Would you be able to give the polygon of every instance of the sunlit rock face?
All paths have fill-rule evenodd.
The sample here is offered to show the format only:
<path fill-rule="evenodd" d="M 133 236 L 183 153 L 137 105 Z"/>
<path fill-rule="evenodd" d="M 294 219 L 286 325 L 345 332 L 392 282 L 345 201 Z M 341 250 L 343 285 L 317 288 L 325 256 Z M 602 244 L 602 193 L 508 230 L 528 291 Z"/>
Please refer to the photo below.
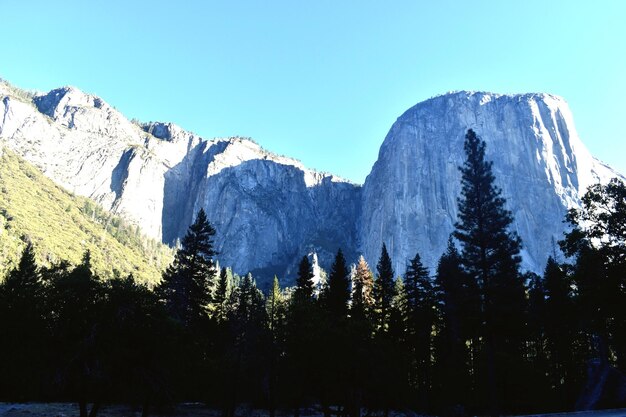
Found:
<path fill-rule="evenodd" d="M 496 179 L 515 217 L 514 226 L 524 241 L 524 267 L 539 272 L 565 227 L 562 221 L 567 208 L 579 205 L 579 198 L 588 185 L 619 175 L 590 155 L 577 136 L 567 104 L 561 99 L 547 94 L 511 95 L 463 92 L 446 94 L 416 105 L 398 119 L 383 142 L 378 159 L 362 187 L 333 176 L 305 168 L 299 161 L 267 152 L 251 140 L 240 138 L 204 139 L 171 123 L 134 124 L 101 99 L 68 86 L 42 94 L 27 94 L 0 81 L 0 142 L 18 152 L 64 188 L 99 202 L 105 208 L 140 226 L 146 234 L 172 245 L 183 236 L 200 208 L 204 208 L 217 233 L 215 238 L 219 261 L 241 274 L 252 271 L 263 286 L 276 274 L 286 283 L 293 282 L 299 261 L 304 254 L 316 254 L 322 268 L 329 269 L 336 250 L 341 247 L 349 262 L 355 262 L 359 253 L 364 253 L 370 265 L 376 265 L 382 243 L 386 243 L 398 274 L 404 273 L 406 261 L 418 251 L 428 266 L 434 268 L 456 220 L 465 131 L 472 127 L 487 143 L 487 157 L 492 160 Z"/>
<path fill-rule="evenodd" d="M 492 161 L 496 181 L 515 219 L 513 226 L 523 240 L 523 268 L 541 273 L 549 254 L 553 253 L 555 242 L 562 238 L 565 227 L 563 220 L 567 209 L 579 205 L 579 199 L 588 186 L 597 182 L 605 182 L 619 174 L 592 157 L 577 135 L 570 110 L 564 99 L 546 94 L 505 95 L 462 91 L 439 96 L 418 104 L 407 111 L 395 122 L 380 148 L 379 156 L 363 187 L 362 215 L 359 224 L 361 249 L 370 264 L 379 256 L 382 242 L 386 243 L 397 273 L 404 273 L 406 262 L 418 252 L 429 267 L 435 268 L 457 219 L 457 199 L 460 195 L 460 170 L 465 157 L 463 146 L 464 136 L 470 127 L 487 143 L 486 158 Z"/>

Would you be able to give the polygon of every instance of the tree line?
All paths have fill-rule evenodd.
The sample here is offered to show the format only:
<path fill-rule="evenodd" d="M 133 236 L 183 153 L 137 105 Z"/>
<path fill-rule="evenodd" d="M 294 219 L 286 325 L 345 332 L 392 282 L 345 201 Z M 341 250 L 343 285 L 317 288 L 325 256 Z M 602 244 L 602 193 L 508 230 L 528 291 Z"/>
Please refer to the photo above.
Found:
<path fill-rule="evenodd" d="M 543 276 L 521 271 L 521 239 L 511 230 L 512 218 L 485 155 L 485 143 L 470 129 L 466 136 L 458 223 L 432 276 L 417 252 L 398 275 L 384 244 L 374 272 L 361 256 L 352 271 L 340 248 L 320 289 L 307 255 L 300 262 L 295 287 L 282 288 L 277 277 L 267 295 L 261 292 L 250 274 L 242 277 L 216 265 L 213 241 L 216 232 L 201 209 L 158 285 L 152 289 L 129 276 L 104 280 L 92 273 L 89 251 L 77 267 L 64 262 L 47 267 L 36 265 L 33 245 L 27 244 L 19 263 L 0 284 L 0 399 L 15 401 L 69 401 L 78 402 L 81 416 L 96 416 L 102 403 L 118 402 L 141 405 L 144 415 L 182 401 L 201 401 L 233 417 L 240 403 L 266 409 L 271 417 L 279 409 L 292 411 L 295 417 L 310 406 L 327 416 L 360 417 L 364 410 L 386 416 L 394 409 L 447 415 L 490 414 L 572 410 L 576 408 L 624 406 L 625 399 L 597 389 L 599 382 L 626 370 L 626 188 L 620 180 L 591 187 L 582 200 L 582 208 L 567 213 L 571 229 L 559 244 L 564 256 L 550 255 Z"/>

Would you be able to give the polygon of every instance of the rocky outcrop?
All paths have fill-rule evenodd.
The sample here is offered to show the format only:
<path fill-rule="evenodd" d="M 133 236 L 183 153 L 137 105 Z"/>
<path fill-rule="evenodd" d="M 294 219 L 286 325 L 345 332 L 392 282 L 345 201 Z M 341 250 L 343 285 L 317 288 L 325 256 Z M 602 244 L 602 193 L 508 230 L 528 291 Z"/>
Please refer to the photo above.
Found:
<path fill-rule="evenodd" d="M 47 175 L 72 192 L 92 198 L 114 213 L 122 215 L 141 226 L 146 234 L 173 245 L 182 236 L 202 206 L 218 231 L 216 244 L 221 264 L 232 266 L 239 273 L 253 272 L 261 278 L 271 278 L 274 274 L 292 276 L 295 264 L 306 253 L 317 253 L 323 264 L 329 264 L 339 246 L 350 256 L 356 256 L 357 239 L 354 219 L 359 215 L 360 187 L 329 174 L 323 174 L 307 169 L 298 161 L 269 153 L 247 138 L 230 138 L 206 140 L 171 123 L 151 123 L 140 125 L 132 123 L 101 99 L 70 87 L 56 89 L 48 93 L 29 97 L 7 84 L 0 84 L 0 139 L 37 166 Z"/>
<path fill-rule="evenodd" d="M 418 251 L 428 266 L 435 266 L 456 220 L 460 178 L 458 167 L 463 161 L 463 136 L 470 127 L 488 142 L 487 157 L 493 160 L 496 179 L 515 217 L 514 226 L 524 241 L 524 267 L 540 272 L 555 240 L 560 239 L 564 230 L 563 217 L 568 208 L 577 206 L 586 186 L 619 175 L 592 157 L 577 136 L 569 109 L 562 99 L 547 94 L 507 95 L 465 92 L 451 93 L 420 103 L 401 116 L 391 129 L 381 147 L 379 157 L 363 187 L 305 168 L 299 161 L 267 152 L 254 142 L 244 138 L 204 139 L 171 123 L 134 124 L 101 99 L 67 86 L 44 94 L 30 95 L 0 82 L 0 140 L 41 169 L 48 176 L 72 192 L 92 198 L 107 208 L 139 225 L 146 234 L 173 245 L 182 236 L 202 206 L 217 230 L 216 243 L 220 261 L 239 273 L 254 272 L 262 282 L 275 274 L 294 278 L 296 265 L 303 254 L 317 253 L 321 265 L 328 268 L 337 249 L 341 247 L 349 261 L 355 261 L 358 253 L 363 253 L 370 265 L 375 265 L 383 242 L 387 243 L 397 274 L 404 273 L 405 262 Z"/>
<path fill-rule="evenodd" d="M 546 94 L 504 95 L 463 91 L 439 96 L 418 104 L 404 113 L 393 125 L 381 147 L 378 159 L 363 186 L 363 209 L 359 227 L 361 248 L 368 262 L 376 262 L 382 242 L 386 243 L 397 273 L 404 273 L 406 261 L 419 252 L 425 264 L 433 268 L 444 250 L 457 218 L 457 199 L 460 194 L 460 173 L 458 168 L 464 161 L 463 141 L 467 129 L 471 128 L 487 142 L 486 157 L 492 161 L 497 185 L 501 188 L 515 219 L 513 226 L 523 240 L 523 267 L 541 273 L 548 255 L 553 253 L 555 242 L 562 238 L 565 227 L 563 220 L 567 209 L 578 206 L 580 197 L 590 184 L 607 181 L 618 174 L 592 157 L 577 135 L 570 110 L 562 98 Z"/>

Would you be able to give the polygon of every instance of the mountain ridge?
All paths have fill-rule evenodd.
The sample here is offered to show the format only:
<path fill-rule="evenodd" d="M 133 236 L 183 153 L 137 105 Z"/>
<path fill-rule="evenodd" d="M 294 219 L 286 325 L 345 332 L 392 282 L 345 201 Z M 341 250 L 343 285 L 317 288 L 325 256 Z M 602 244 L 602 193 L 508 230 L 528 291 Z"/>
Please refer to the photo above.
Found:
<path fill-rule="evenodd" d="M 515 200 L 520 189 L 531 199 L 541 194 L 548 203 L 549 222 L 560 222 L 567 208 L 576 207 L 587 185 L 612 175 L 624 177 L 593 158 L 578 137 L 565 99 L 548 93 L 504 94 L 463 90 L 434 97 L 412 106 L 395 121 L 380 148 L 378 158 L 362 186 L 330 174 L 306 168 L 301 161 L 265 150 L 251 139 L 239 137 L 205 139 L 170 122 L 138 122 L 129 120 L 103 100 L 69 86 L 34 95 L 0 83 L 0 114 L 5 114 L 0 125 L 0 139 L 67 189 L 90 198 L 141 227 L 149 235 L 172 245 L 181 236 L 202 206 L 218 231 L 216 245 L 223 264 L 232 265 L 236 272 L 256 271 L 293 277 L 298 259 L 305 254 L 318 253 L 321 265 L 329 265 L 339 246 L 351 261 L 361 252 L 373 266 L 384 240 L 390 246 L 396 272 L 402 273 L 403 263 L 419 250 L 429 267 L 434 267 L 455 219 L 459 180 L 458 166 L 462 164 L 462 136 L 471 127 L 487 141 L 488 157 L 494 160 L 494 171 L 506 197 Z M 544 220 L 528 215 L 529 207 L 513 202 L 513 213 L 521 219 L 516 225 L 527 243 L 524 254 L 526 268 L 537 271 L 542 268 L 539 254 L 545 245 L 534 242 Z M 564 230 L 550 226 L 552 239 Z M 523 174 L 533 182 L 524 185 Z M 407 236 L 419 230 L 420 238 Z"/>

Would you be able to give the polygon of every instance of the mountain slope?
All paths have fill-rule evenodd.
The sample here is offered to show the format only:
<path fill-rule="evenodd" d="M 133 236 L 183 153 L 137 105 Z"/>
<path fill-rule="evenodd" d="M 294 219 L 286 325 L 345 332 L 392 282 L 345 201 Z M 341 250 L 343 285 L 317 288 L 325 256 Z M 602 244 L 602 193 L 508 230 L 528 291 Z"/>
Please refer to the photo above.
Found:
<path fill-rule="evenodd" d="M 477 92 L 452 92 L 415 105 L 396 121 L 382 144 L 378 159 L 362 187 L 333 176 L 307 169 L 299 161 L 270 153 L 251 140 L 238 137 L 206 140 L 171 123 L 134 124 L 101 99 L 71 87 L 59 88 L 44 94 L 28 94 L 5 83 L 0 83 L 0 141 L 43 171 L 45 175 L 73 193 L 93 199 L 107 209 L 141 228 L 147 235 L 171 245 L 183 236 L 198 210 L 202 207 L 217 230 L 216 243 L 220 262 L 240 274 L 253 271 L 263 286 L 275 274 L 293 279 L 301 255 L 317 253 L 321 266 L 329 266 L 339 246 L 351 262 L 362 252 L 370 264 L 375 266 L 383 241 L 387 244 L 398 275 L 404 272 L 405 262 L 419 251 L 426 265 L 434 268 L 456 220 L 460 180 L 458 168 L 463 162 L 463 135 L 471 127 L 487 142 L 487 157 L 494 161 L 494 173 L 515 218 L 514 226 L 524 241 L 523 266 L 538 273 L 565 229 L 563 218 L 567 208 L 577 207 L 588 185 L 620 175 L 591 156 L 577 135 L 570 110 L 562 98 L 546 94 L 503 95 Z"/>
<path fill-rule="evenodd" d="M 79 263 L 85 250 L 91 250 L 94 269 L 103 276 L 111 277 L 115 268 L 122 274 L 133 273 L 138 279 L 153 283 L 160 279 L 161 270 L 172 260 L 172 251 L 155 241 L 143 237 L 137 227 L 128 226 L 121 218 L 106 213 L 89 199 L 72 195 L 60 188 L 31 165 L 11 151 L 0 147 L 0 249 L 1 267 L 14 265 L 27 239 L 34 243 L 39 263 L 46 264 L 61 260 L 67 260 L 74 264 Z M 0 276 L 7 272 L 0 270 Z"/>
<path fill-rule="evenodd" d="M 203 139 L 170 123 L 133 124 L 101 99 L 70 87 L 59 88 L 45 94 L 29 95 L 5 83 L 0 85 L 0 140 L 43 171 L 45 175 L 72 192 L 95 200 L 105 208 L 139 226 L 150 236 L 170 244 L 182 237 L 198 211 L 202 206 L 217 230 L 216 245 L 222 264 L 229 265 L 238 273 L 259 272 L 269 279 L 275 274 L 292 275 L 302 254 L 317 252 L 323 264 L 329 263 L 338 247 L 343 247 L 348 256 L 356 256 L 357 240 L 354 220 L 358 215 L 361 188 L 334 176 L 309 170 L 296 160 L 267 152 L 254 142 L 244 138 Z"/>

